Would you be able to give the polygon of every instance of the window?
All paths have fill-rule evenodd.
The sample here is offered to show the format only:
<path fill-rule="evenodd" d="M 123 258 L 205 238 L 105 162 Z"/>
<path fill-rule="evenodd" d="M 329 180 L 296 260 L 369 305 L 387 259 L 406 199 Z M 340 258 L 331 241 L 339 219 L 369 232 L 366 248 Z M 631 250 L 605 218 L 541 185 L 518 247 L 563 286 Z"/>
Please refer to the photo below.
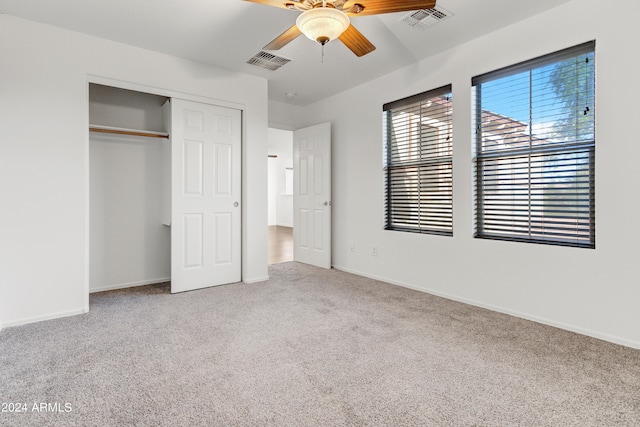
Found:
<path fill-rule="evenodd" d="M 594 41 L 473 78 L 472 82 L 475 109 L 476 237 L 595 248 L 594 168 L 595 138 L 595 108 Z"/>
<path fill-rule="evenodd" d="M 451 117 L 452 112 L 451 85 L 383 105 L 385 198 L 385 229 L 389 230 L 448 235 L 452 235 L 452 140 Z"/>

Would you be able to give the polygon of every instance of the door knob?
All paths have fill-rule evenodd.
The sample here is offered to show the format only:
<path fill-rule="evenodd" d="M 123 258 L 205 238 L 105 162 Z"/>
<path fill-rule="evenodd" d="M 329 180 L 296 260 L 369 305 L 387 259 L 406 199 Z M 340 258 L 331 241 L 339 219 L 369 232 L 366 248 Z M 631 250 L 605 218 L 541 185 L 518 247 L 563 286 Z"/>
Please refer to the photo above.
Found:
<path fill-rule="evenodd" d="M 239 203 L 238 202 L 234 202 L 233 206 L 236 207 L 240 206 L 239 205 Z"/>

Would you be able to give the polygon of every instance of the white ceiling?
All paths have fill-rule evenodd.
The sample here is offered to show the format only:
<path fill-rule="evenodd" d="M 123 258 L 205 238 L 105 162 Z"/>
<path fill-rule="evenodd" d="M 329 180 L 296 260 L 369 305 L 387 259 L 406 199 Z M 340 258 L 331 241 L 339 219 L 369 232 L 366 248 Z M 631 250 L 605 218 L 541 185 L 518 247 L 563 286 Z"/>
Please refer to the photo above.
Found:
<path fill-rule="evenodd" d="M 180 57 L 266 78 L 269 82 L 269 96 L 271 100 L 300 105 L 306 105 L 397 69 L 444 50 L 564 3 L 570 0 L 438 0 L 437 6 L 451 12 L 453 16 L 423 31 L 397 22 L 408 13 L 355 17 L 352 22 L 378 49 L 359 59 L 337 40 L 325 46 L 324 62 L 321 62 L 321 46 L 302 36 L 279 51 L 270 52 L 293 60 L 275 72 L 246 64 L 247 60 L 260 51 L 262 47 L 294 23 L 298 12 L 236 0 L 0 0 L 0 12 Z M 296 93 L 293 99 L 286 98 L 285 93 Z"/>

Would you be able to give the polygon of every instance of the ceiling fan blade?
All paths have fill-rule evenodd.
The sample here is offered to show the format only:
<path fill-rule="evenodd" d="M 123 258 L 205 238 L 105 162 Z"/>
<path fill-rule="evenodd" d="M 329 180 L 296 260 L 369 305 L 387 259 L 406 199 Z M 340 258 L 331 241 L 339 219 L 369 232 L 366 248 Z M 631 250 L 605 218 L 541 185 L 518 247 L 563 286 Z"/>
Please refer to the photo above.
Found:
<path fill-rule="evenodd" d="M 243 0 L 250 2 L 260 4 L 277 7 L 285 9 L 291 9 L 286 5 L 289 4 L 295 3 L 291 1 L 279 0 Z M 295 1 L 296 4 L 298 2 L 296 1 Z"/>
<path fill-rule="evenodd" d="M 346 31 L 339 36 L 339 40 L 355 54 L 359 57 L 363 56 L 375 50 L 376 48 L 370 41 L 351 24 Z"/>
<path fill-rule="evenodd" d="M 422 9 L 430 9 L 436 6 L 436 0 L 350 0 L 344 4 L 343 11 L 350 16 L 361 16 L 399 12 L 403 12 Z"/>
<path fill-rule="evenodd" d="M 298 27 L 294 24 L 293 26 L 286 30 L 265 46 L 262 48 L 265 50 L 278 50 L 280 49 L 289 43 L 302 34 Z"/>

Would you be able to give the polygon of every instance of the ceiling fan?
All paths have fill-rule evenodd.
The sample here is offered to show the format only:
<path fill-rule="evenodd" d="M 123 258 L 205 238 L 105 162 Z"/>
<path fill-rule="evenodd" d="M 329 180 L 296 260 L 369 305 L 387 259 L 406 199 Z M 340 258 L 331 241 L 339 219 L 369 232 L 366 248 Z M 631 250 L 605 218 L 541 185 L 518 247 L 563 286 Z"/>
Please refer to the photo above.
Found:
<path fill-rule="evenodd" d="M 324 46 L 327 43 L 337 38 L 359 58 L 375 50 L 375 46 L 350 23 L 349 17 L 363 16 L 423 9 L 431 9 L 435 7 L 436 0 L 244 0 L 250 2 L 303 12 L 298 16 L 295 24 L 266 45 L 263 49 L 268 50 L 279 50 L 302 34 Z"/>

